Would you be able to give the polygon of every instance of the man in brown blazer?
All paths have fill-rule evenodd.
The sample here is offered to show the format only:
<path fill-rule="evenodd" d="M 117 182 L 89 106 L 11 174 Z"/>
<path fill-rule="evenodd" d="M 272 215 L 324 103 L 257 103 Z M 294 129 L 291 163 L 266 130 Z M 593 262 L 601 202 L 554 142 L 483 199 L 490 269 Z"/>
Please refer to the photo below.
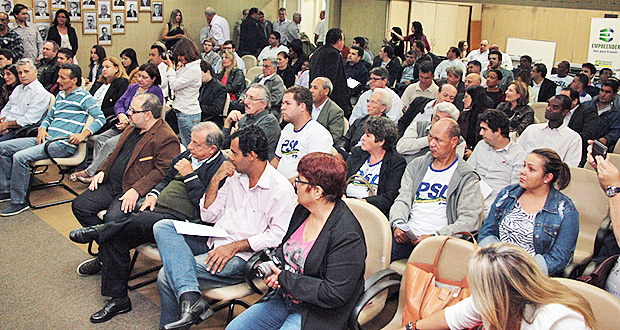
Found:
<path fill-rule="evenodd" d="M 93 178 L 88 190 L 80 195 L 73 201 L 72 208 L 74 215 L 83 226 L 92 226 L 102 223 L 96 214 L 103 210 L 108 210 L 102 222 L 118 221 L 127 217 L 137 206 L 138 200 L 145 195 L 158 183 L 162 180 L 173 158 L 180 153 L 180 147 L 178 139 L 166 122 L 161 119 L 162 105 L 158 98 L 153 94 L 147 93 L 136 97 L 133 101 L 128 112 L 133 125 L 129 127 L 123 132 L 115 149 Z"/>

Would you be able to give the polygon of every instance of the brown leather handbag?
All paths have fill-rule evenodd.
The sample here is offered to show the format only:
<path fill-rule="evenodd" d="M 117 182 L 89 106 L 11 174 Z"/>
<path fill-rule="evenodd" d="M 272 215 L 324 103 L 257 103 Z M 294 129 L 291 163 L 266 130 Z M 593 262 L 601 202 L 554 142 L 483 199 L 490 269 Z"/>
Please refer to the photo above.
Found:
<path fill-rule="evenodd" d="M 437 311 L 453 305 L 470 296 L 469 286 L 466 277 L 459 281 L 455 281 L 439 278 L 437 266 L 440 257 L 444 246 L 449 239 L 459 239 L 454 237 L 450 236 L 444 239 L 437 252 L 433 264 L 414 263 L 412 262 L 407 263 L 405 276 L 406 286 L 406 294 L 402 325 L 404 326 L 409 322 L 413 322 L 428 316 Z M 463 232 L 453 234 L 467 235 L 473 238 L 471 233 Z M 474 243 L 476 249 L 478 248 L 477 243 L 474 238 Z M 451 290 L 443 285 L 452 286 Z"/>
<path fill-rule="evenodd" d="M 585 275 L 578 278 L 577 280 L 593 285 L 600 288 L 604 290 L 606 281 L 608 276 L 618 260 L 619 255 L 615 255 L 610 257 L 605 260 L 599 265 L 596 268 L 590 275 Z"/>

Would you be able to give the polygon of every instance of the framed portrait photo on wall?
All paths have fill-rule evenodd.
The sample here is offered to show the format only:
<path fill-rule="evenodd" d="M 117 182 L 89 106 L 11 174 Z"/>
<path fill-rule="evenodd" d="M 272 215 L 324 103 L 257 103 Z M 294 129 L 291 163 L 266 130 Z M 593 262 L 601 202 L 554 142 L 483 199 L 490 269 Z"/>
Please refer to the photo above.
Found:
<path fill-rule="evenodd" d="M 98 0 L 97 3 L 98 22 L 111 22 L 111 14 L 110 7 L 111 9 L 111 4 L 110 0 Z"/>
<path fill-rule="evenodd" d="M 124 11 L 122 12 L 113 12 L 112 15 L 112 34 L 124 34 L 125 32 L 125 13 Z"/>
<path fill-rule="evenodd" d="M 98 26 L 98 45 L 112 45 L 111 27 L 111 23 L 99 23 Z"/>
<path fill-rule="evenodd" d="M 84 12 L 83 15 L 83 34 L 97 34 L 97 13 L 95 12 Z"/>
<path fill-rule="evenodd" d="M 154 22 L 163 22 L 163 1 L 152 1 L 151 21 Z"/>
<path fill-rule="evenodd" d="M 126 21 L 129 22 L 137 22 L 138 20 L 138 1 L 137 1 L 129 0 L 131 1 L 126 1 Z"/>

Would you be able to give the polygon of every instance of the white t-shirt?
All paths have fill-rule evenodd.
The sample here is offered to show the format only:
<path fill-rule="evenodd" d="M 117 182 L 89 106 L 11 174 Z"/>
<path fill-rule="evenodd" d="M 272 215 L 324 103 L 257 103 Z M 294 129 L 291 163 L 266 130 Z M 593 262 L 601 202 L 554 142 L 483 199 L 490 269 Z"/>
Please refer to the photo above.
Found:
<path fill-rule="evenodd" d="M 368 181 L 373 188 L 376 193 L 378 189 L 379 177 L 382 164 L 382 160 L 374 164 L 370 164 L 370 156 L 360 168 L 356 174 L 361 176 Z M 354 181 L 349 183 L 346 189 L 346 193 L 347 197 L 357 198 L 359 199 L 369 197 L 370 189 L 365 185 L 359 181 Z"/>
<path fill-rule="evenodd" d="M 447 202 L 447 195 L 448 185 L 458 165 L 458 157 L 448 168 L 441 170 L 435 170 L 431 164 L 425 174 L 414 199 L 410 213 L 409 222 L 410 227 L 418 237 L 422 235 L 429 235 L 448 225 L 448 221 L 446 212 Z"/>
<path fill-rule="evenodd" d="M 101 107 L 106 94 L 110 86 L 110 84 L 103 84 L 97 90 L 93 96 L 98 106 Z"/>
<path fill-rule="evenodd" d="M 279 162 L 277 170 L 289 179 L 297 176 L 297 166 L 300 159 L 307 154 L 314 152 L 318 152 L 331 153 L 333 142 L 332 137 L 328 130 L 315 120 L 311 119 L 298 131 L 295 132 L 294 125 L 290 123 L 283 129 L 274 154 L 279 158 Z"/>
<path fill-rule="evenodd" d="M 579 313 L 561 304 L 547 304 L 538 306 L 535 310 L 531 305 L 526 305 L 524 312 L 525 318 L 532 321 L 531 325 L 524 319 L 521 323 L 520 330 L 576 330 L 589 329 L 586 325 L 583 316 Z M 482 321 L 482 317 L 477 310 L 472 297 L 469 297 L 458 303 L 445 309 L 445 318 L 449 328 L 453 330 L 460 329 L 468 329 Z"/>

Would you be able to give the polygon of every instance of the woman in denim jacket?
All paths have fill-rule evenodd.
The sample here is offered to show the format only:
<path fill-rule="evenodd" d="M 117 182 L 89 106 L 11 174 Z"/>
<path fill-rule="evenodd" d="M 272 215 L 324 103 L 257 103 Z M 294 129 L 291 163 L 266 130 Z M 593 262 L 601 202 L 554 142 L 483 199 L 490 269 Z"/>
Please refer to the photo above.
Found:
<path fill-rule="evenodd" d="M 559 191 L 567 186 L 570 181 L 570 172 L 568 167 L 560 158 L 557 153 L 550 149 L 536 149 L 529 154 L 521 171 L 520 181 L 518 185 L 510 185 L 503 189 L 495 200 L 488 215 L 479 232 L 479 239 L 481 247 L 501 241 L 513 243 L 523 248 L 533 256 L 543 272 L 549 275 L 561 273 L 570 261 L 574 251 L 579 231 L 579 214 L 571 200 Z"/>

